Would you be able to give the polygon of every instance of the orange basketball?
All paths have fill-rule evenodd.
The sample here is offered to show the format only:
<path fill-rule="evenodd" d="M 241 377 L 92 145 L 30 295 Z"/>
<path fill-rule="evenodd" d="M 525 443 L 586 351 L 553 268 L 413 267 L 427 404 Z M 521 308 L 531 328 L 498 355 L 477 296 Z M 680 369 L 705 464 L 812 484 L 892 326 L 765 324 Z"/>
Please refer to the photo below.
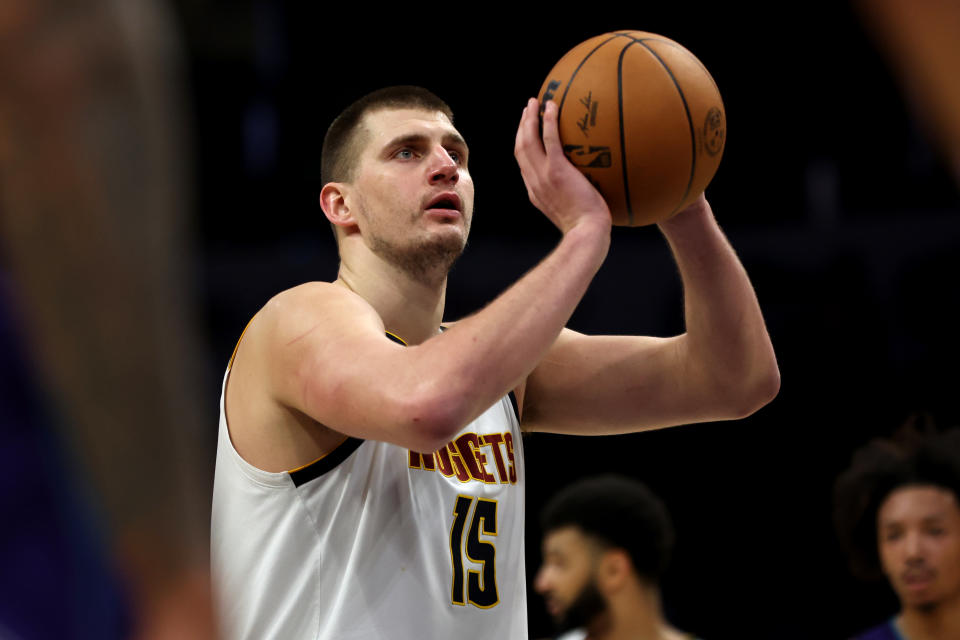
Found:
<path fill-rule="evenodd" d="M 596 186 L 610 206 L 614 225 L 641 226 L 665 220 L 696 200 L 716 173 L 723 152 L 726 133 L 726 115 L 719 91 L 709 72 L 693 54 L 678 43 L 660 35 L 638 31 L 618 31 L 594 37 L 572 48 L 551 70 L 540 91 L 541 110 L 545 100 L 554 100 L 559 106 L 559 133 L 566 155 Z"/>

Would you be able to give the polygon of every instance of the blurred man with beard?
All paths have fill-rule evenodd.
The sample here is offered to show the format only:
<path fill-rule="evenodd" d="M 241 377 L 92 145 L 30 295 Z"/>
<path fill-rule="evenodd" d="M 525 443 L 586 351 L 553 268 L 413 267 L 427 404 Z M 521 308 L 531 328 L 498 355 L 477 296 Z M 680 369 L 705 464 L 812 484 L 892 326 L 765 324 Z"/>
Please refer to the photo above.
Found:
<path fill-rule="evenodd" d="M 855 573 L 864 578 L 886 578 L 900 602 L 901 611 L 887 621 L 856 636 L 854 640 L 942 640 L 960 638 L 960 428 L 924 436 L 911 431 L 895 439 L 873 441 L 855 453 L 852 464 L 838 480 L 836 487 L 836 521 L 841 539 L 850 554 L 851 566 Z"/>
<path fill-rule="evenodd" d="M 663 503 L 643 484 L 623 476 L 605 475 L 582 480 L 567 487 L 551 499 L 542 512 L 543 562 L 534 582 L 535 589 L 541 594 L 563 640 L 692 640 L 693 636 L 673 628 L 666 620 L 662 612 L 659 583 L 669 561 L 674 541 L 672 524 Z"/>

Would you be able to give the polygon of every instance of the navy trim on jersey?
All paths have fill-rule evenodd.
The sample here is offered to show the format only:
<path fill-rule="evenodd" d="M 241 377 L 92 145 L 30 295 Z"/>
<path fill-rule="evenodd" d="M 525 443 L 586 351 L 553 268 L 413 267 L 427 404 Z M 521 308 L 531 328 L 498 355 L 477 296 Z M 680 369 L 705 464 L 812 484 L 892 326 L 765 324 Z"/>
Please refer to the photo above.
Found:
<path fill-rule="evenodd" d="M 517 420 L 517 424 L 520 425 L 520 413 L 517 399 L 514 391 L 512 389 L 508 395 L 514 410 L 514 413 Z"/>
<path fill-rule="evenodd" d="M 406 342 L 401 338 L 389 332 L 385 332 L 387 338 L 395 342 L 404 346 L 408 346 Z"/>
<path fill-rule="evenodd" d="M 348 437 L 345 441 L 327 455 L 303 467 L 288 472 L 296 487 L 300 486 L 319 477 L 332 470 L 353 453 L 366 440 Z"/>

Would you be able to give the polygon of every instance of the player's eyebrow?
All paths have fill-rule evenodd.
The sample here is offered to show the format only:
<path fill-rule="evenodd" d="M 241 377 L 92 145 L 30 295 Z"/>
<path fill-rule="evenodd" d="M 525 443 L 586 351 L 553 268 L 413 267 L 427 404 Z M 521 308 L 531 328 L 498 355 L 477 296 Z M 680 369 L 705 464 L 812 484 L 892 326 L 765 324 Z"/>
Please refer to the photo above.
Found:
<path fill-rule="evenodd" d="M 947 518 L 947 513 L 935 512 L 924 516 L 919 520 L 923 524 L 942 524 Z M 904 526 L 902 519 L 888 519 L 880 522 L 880 527 L 890 529 Z"/>
<path fill-rule="evenodd" d="M 444 135 L 443 140 L 444 143 L 449 146 L 459 146 L 465 151 L 469 151 L 469 147 L 464 138 L 457 133 L 449 132 Z"/>
<path fill-rule="evenodd" d="M 412 133 L 399 136 L 389 141 L 384 147 L 384 149 L 391 149 L 402 146 L 422 144 L 429 141 L 429 136 L 422 133 Z M 456 132 L 446 132 L 442 137 L 441 142 L 446 146 L 452 146 L 461 148 L 465 151 L 470 150 L 464 138 Z"/>
<path fill-rule="evenodd" d="M 928 515 L 923 518 L 922 521 L 925 524 L 939 524 L 944 522 L 947 518 L 947 514 L 942 512 L 937 512 Z"/>

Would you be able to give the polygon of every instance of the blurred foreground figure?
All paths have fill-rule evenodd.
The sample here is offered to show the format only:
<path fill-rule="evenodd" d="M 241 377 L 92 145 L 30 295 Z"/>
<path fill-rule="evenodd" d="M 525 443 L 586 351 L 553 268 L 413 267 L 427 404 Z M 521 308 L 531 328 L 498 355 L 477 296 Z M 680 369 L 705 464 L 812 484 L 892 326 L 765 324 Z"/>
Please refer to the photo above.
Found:
<path fill-rule="evenodd" d="M 890 440 L 874 440 L 855 453 L 850 468 L 841 475 L 836 484 L 836 521 L 840 537 L 850 556 L 851 567 L 857 575 L 867 579 L 885 577 L 899 599 L 901 611 L 891 619 L 857 636 L 855 640 L 947 640 L 960 638 L 960 428 L 923 436 L 915 432 Z"/>
<path fill-rule="evenodd" d="M 543 564 L 535 578 L 534 587 L 543 597 L 561 635 L 559 640 L 693 640 L 693 636 L 672 628 L 662 614 L 659 582 L 668 564 L 674 541 L 672 524 L 663 503 L 644 484 L 615 474 L 583 479 L 565 488 L 550 500 L 541 513 L 543 533 Z"/>
<path fill-rule="evenodd" d="M 857 4 L 865 25 L 884 53 L 890 66 L 900 83 L 908 102 L 918 117 L 922 128 L 950 165 L 956 184 L 960 187 L 960 82 L 957 77 L 960 65 L 960 3 L 955 0 L 858 0 Z"/>
<path fill-rule="evenodd" d="M 0 258 L 11 284 L 0 300 L 0 316 L 21 329 L 3 334 L 23 336 L 24 370 L 37 373 L 32 391 L 24 381 L 20 394 L 33 394 L 32 411 L 6 412 L 0 417 L 0 429 L 10 442 L 39 441 L 43 423 L 55 423 L 66 458 L 52 480 L 43 472 L 50 460 L 30 460 L 13 484 L 5 483 L 4 492 L 32 490 L 46 481 L 57 495 L 75 495 L 74 503 L 89 500 L 103 516 L 105 540 L 110 566 L 116 566 L 131 619 L 124 634 L 144 638 L 212 638 L 207 573 L 208 497 L 212 480 L 212 443 L 205 443 L 199 407 L 200 343 L 187 276 L 190 272 L 188 168 L 177 71 L 177 44 L 164 8 L 146 0 L 3 0 L 0 9 Z M 56 626 L 77 603 L 52 600 L 40 607 L 44 620 L 30 619 L 31 602 L 7 603 L 0 611 L 0 636 L 35 638 L 57 629 L 73 638 L 78 631 Z M 34 520 L 58 521 L 38 503 L 28 519 L 4 520 L 14 532 Z M 3 408 L 26 405 L 13 383 L 1 387 Z M 48 550 L 38 541 L 35 549 L 17 557 L 48 561 Z M 91 496 L 82 495 L 89 482 Z"/>

